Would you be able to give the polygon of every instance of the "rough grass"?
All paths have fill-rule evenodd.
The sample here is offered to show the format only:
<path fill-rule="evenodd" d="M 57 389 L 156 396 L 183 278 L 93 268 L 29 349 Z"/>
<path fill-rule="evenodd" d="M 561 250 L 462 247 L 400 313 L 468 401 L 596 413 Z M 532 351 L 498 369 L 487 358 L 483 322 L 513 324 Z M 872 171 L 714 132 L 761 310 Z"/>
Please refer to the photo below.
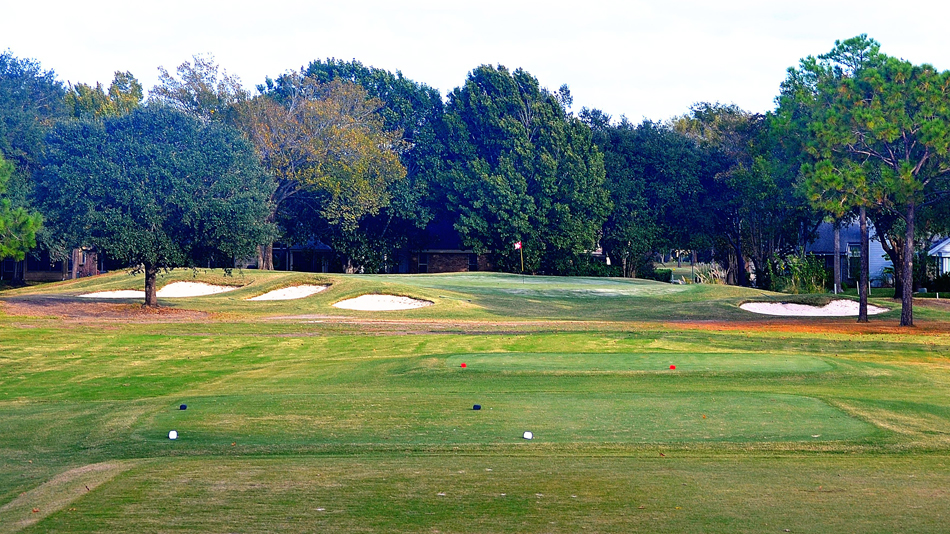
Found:
<path fill-rule="evenodd" d="M 223 295 L 167 301 L 174 316 L 135 314 L 129 302 L 125 319 L 93 314 L 77 293 L 121 287 L 129 281 L 126 273 L 2 293 L 0 329 L 0 532 L 271 532 L 275 531 L 398 532 L 782 532 L 940 532 L 945 529 L 950 487 L 950 309 L 928 308 L 918 329 L 897 329 L 892 311 L 859 328 L 849 319 L 790 320 L 758 317 L 736 309 L 741 300 L 778 297 L 726 286 L 681 286 L 629 280 L 531 278 L 492 274 L 366 277 L 245 272 L 241 289 Z M 399 312 L 344 312 L 329 306 L 338 300 L 372 292 L 408 295 L 436 302 L 430 308 Z M 300 301 L 246 302 L 246 297 L 317 279 L 331 289 Z M 217 281 L 221 273 L 199 273 L 198 281 Z M 32 305 L 47 313 L 23 315 Z"/>

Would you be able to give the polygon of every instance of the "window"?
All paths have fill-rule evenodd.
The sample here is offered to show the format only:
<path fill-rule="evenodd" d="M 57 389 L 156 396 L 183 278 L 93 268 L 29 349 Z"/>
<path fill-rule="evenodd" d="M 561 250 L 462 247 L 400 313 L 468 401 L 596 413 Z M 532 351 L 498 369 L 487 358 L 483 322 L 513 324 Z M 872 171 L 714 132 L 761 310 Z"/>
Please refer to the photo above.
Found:
<path fill-rule="evenodd" d="M 420 253 L 418 260 L 418 273 L 428 273 L 428 254 L 424 253 Z"/>
<path fill-rule="evenodd" d="M 851 280 L 858 280 L 860 277 L 860 262 L 861 248 L 860 243 L 848 243 L 848 269 L 847 278 Z"/>
<path fill-rule="evenodd" d="M 478 254 L 468 254 L 468 271 L 478 271 Z"/>

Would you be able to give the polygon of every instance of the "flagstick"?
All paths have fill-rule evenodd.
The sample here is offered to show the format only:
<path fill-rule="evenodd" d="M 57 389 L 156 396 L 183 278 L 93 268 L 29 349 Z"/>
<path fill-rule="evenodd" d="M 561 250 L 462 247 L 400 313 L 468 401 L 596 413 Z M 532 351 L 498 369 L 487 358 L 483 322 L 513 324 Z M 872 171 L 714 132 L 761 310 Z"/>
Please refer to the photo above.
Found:
<path fill-rule="evenodd" d="M 524 270 L 523 247 L 523 246 L 518 248 L 520 249 L 519 250 L 521 259 L 521 270 L 523 282 L 525 285 Z"/>

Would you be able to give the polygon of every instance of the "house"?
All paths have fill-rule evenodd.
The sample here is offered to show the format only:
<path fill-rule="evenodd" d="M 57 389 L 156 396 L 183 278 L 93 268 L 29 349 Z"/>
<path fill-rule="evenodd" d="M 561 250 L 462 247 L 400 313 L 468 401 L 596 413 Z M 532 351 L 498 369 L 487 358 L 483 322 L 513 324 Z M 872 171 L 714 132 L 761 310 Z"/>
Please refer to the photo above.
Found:
<path fill-rule="evenodd" d="M 299 245 L 273 244 L 273 262 L 275 270 L 311 272 L 320 272 L 324 273 L 339 270 L 338 262 L 331 247 L 316 239 L 312 239 L 306 243 Z"/>
<path fill-rule="evenodd" d="M 942 275 L 950 273 L 950 238 L 947 238 L 939 241 L 928 250 L 928 255 L 937 259 L 937 274 Z"/>
<path fill-rule="evenodd" d="M 842 225 L 839 232 L 840 259 L 841 265 L 842 281 L 854 286 L 860 275 L 860 263 L 861 237 L 859 224 L 855 220 L 854 223 Z M 888 272 L 892 265 L 879 240 L 875 238 L 873 227 L 869 221 L 869 277 L 872 287 L 880 287 L 889 285 L 893 283 L 893 276 Z M 834 231 L 832 223 L 823 223 L 818 227 L 816 238 L 805 247 L 805 253 L 824 259 L 826 268 L 832 271 L 834 264 Z"/>
<path fill-rule="evenodd" d="M 97 275 L 102 269 L 101 258 L 93 248 L 78 248 L 73 250 L 66 261 L 53 259 L 48 251 L 37 249 L 26 254 L 26 258 L 21 261 L 7 259 L 0 262 L 0 279 L 4 280 L 34 282 L 49 282 L 65 280 Z"/>
<path fill-rule="evenodd" d="M 424 248 L 412 252 L 409 257 L 408 268 L 408 273 L 435 273 L 481 271 L 493 270 L 494 266 L 490 263 L 485 255 L 480 255 L 462 245 L 461 238 L 455 229 L 452 221 L 448 219 L 438 219 L 429 223 L 425 230 Z"/>

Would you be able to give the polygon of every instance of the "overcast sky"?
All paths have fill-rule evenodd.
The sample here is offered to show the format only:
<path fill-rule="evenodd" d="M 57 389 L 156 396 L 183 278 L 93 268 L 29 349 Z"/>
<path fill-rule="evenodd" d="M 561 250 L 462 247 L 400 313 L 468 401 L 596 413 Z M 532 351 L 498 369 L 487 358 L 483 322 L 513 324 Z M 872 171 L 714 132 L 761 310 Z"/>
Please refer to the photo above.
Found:
<path fill-rule="evenodd" d="M 159 65 L 171 71 L 194 54 L 213 54 L 218 63 L 251 89 L 268 77 L 300 68 L 315 59 L 333 57 L 395 71 L 447 93 L 463 83 L 468 72 L 482 63 L 525 69 L 551 90 L 567 83 L 574 97 L 574 112 L 584 107 L 598 108 L 617 118 L 664 120 L 686 112 L 693 103 L 703 101 L 733 103 L 755 113 L 770 110 L 786 70 L 805 56 L 828 52 L 836 41 L 864 33 L 879 41 L 887 54 L 950 70 L 950 3 L 888 0 L 710 1 L 553 1 L 483 0 L 462 2 L 400 1 L 335 1 L 270 0 L 266 2 L 180 0 L 67 2 L 0 0 L 4 21 L 0 49 L 10 49 L 16 57 L 37 59 L 64 81 L 109 84 L 116 70 L 131 71 L 148 91 L 156 82 Z"/>

